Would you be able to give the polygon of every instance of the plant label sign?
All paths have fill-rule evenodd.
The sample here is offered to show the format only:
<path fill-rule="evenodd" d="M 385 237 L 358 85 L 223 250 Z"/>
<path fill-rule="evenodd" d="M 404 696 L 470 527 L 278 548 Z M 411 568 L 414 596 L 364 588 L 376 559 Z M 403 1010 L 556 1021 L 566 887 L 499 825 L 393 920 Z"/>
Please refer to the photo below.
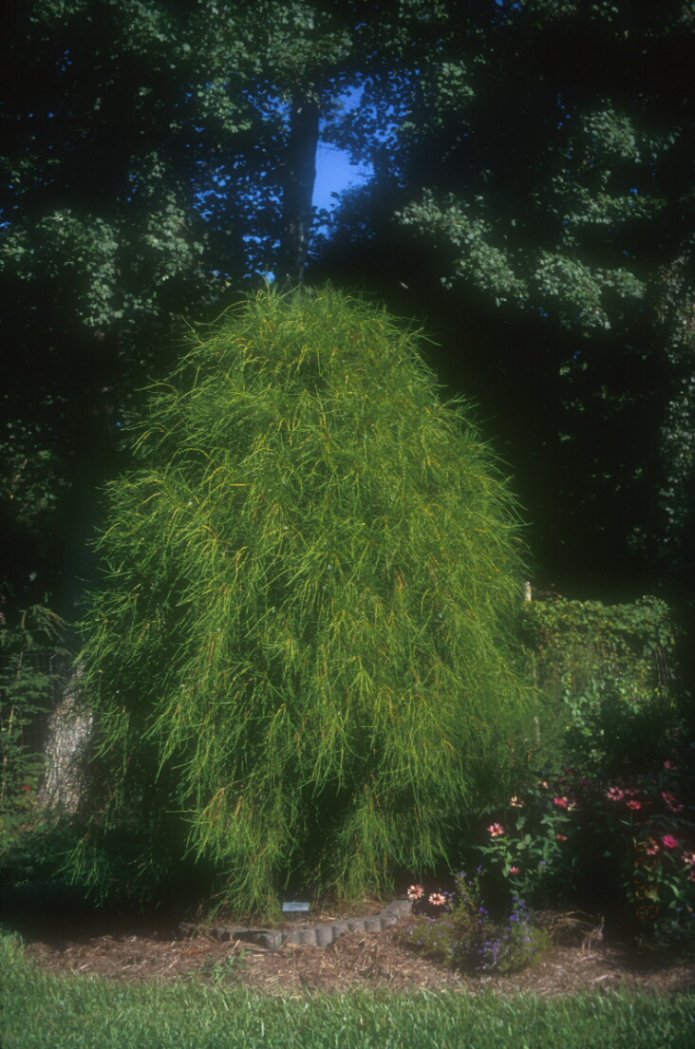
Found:
<path fill-rule="evenodd" d="M 306 913 L 310 911 L 311 907 L 309 902 L 299 901 L 283 901 L 282 907 L 283 913 Z"/>

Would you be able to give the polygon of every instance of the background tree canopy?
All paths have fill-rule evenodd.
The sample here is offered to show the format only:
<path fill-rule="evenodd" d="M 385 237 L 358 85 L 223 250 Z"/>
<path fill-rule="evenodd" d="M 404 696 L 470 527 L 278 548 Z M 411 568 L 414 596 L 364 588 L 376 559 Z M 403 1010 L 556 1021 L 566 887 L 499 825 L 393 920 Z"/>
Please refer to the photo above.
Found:
<path fill-rule="evenodd" d="M 692 373 L 692 87 L 685 72 L 693 42 L 693 10 L 686 4 L 554 2 L 531 0 L 525 3 L 460 5 L 394 89 L 388 79 L 373 78 L 366 86 L 362 106 L 339 131 L 339 139 L 358 157 L 373 160 L 376 173 L 371 185 L 347 195 L 323 255 L 326 271 L 369 283 L 388 274 L 391 288 L 407 285 L 407 300 L 431 320 L 444 345 L 439 363 L 452 383 L 476 393 L 514 468 L 534 525 L 534 545 L 541 574 L 573 590 L 599 587 L 632 595 L 674 569 L 672 581 L 686 568 L 692 478 L 690 377 Z M 390 129 L 384 140 L 374 135 L 379 127 Z"/>
<path fill-rule="evenodd" d="M 692 82 L 693 11 L 687 0 L 514 0 L 396 0 L 380 3 L 296 0 L 224 3 L 220 0 L 17 0 L 6 5 L 1 81 L 0 276 L 4 419 L 0 436 L 3 535 L 1 576 L 21 602 L 50 591 L 63 612 L 75 605 L 74 577 L 89 574 L 83 551 L 98 509 L 93 493 L 124 461 L 120 438 L 137 408 L 136 388 L 171 369 L 181 318 L 204 319 L 268 272 L 299 278 L 308 248 L 307 278 L 356 286 L 423 320 L 440 343 L 428 360 L 448 386 L 474 396 L 527 508 L 538 575 L 566 592 L 628 598 L 656 585 L 683 602 L 692 591 L 693 420 Z M 311 241 L 309 207 L 317 134 L 373 165 L 370 184 L 346 195 L 327 232 Z M 358 110 L 345 114 L 339 102 L 347 88 L 362 91 Z"/>

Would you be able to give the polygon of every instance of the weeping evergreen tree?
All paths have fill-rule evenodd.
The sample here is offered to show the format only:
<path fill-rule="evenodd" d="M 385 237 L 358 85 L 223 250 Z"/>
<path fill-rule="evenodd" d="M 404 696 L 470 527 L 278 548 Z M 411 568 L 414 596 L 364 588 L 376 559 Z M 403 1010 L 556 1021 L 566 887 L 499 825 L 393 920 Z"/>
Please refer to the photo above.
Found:
<path fill-rule="evenodd" d="M 513 633 L 521 595 L 520 543 L 513 499 L 462 405 L 444 406 L 418 352 L 418 336 L 370 305 L 325 290 L 284 295 L 265 291 L 234 309 L 192 347 L 169 382 L 155 386 L 135 447 L 139 467 L 110 487 L 110 524 L 100 540 L 104 579 L 88 620 L 86 689 L 102 725 L 92 803 L 93 832 L 74 862 L 90 866 L 95 881 L 111 876 L 99 861 L 100 842 L 120 829 L 136 850 L 125 876 L 143 879 L 168 851 L 177 861 L 187 854 L 218 874 L 227 904 L 243 912 L 271 912 L 287 886 L 337 891 L 342 897 L 388 889 L 395 871 L 421 872 L 449 860 L 465 817 L 495 800 L 512 765 L 523 756 L 534 699 L 519 670 Z"/>

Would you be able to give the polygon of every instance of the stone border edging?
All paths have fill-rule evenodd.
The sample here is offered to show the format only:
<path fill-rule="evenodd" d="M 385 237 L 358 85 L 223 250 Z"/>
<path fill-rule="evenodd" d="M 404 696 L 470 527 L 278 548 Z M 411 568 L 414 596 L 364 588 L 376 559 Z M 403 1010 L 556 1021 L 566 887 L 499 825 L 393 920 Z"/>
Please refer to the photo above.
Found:
<path fill-rule="evenodd" d="M 276 950 L 287 944 L 325 947 L 331 944 L 343 933 L 349 931 L 378 932 L 395 924 L 399 918 L 411 912 L 412 906 L 410 900 L 398 898 L 392 901 L 377 915 L 333 921 L 324 921 L 308 926 L 303 925 L 290 928 L 278 929 L 226 926 L 214 926 L 210 934 L 216 939 L 222 941 L 236 940 L 255 944 L 270 950 Z M 180 926 L 182 932 L 187 934 L 195 930 L 198 926 L 186 923 Z"/>

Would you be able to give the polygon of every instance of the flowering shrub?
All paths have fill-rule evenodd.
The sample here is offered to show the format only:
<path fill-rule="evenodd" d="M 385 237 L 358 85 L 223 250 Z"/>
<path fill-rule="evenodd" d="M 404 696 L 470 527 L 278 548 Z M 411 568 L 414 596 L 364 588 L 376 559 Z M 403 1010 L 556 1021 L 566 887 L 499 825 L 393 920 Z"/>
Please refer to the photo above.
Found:
<path fill-rule="evenodd" d="M 623 920 L 642 940 L 664 945 L 695 944 L 695 813 L 692 775 L 686 761 L 668 760 L 656 771 L 623 779 L 582 776 L 570 769 L 540 781 L 535 788 L 510 800 L 508 811 L 485 829 L 485 843 L 479 847 L 489 885 L 506 886 L 508 894 L 520 893 L 537 904 L 580 903 Z"/>
<path fill-rule="evenodd" d="M 511 910 L 504 919 L 494 918 L 483 902 L 480 886 L 480 872 L 470 875 L 461 870 L 456 876 L 454 893 L 436 891 L 427 895 L 422 886 L 410 886 L 407 897 L 412 900 L 414 918 L 401 935 L 407 944 L 429 957 L 444 961 L 453 967 L 483 972 L 508 973 L 522 969 L 537 960 L 550 944 L 547 933 L 533 926 L 527 906 L 520 897 L 513 897 Z"/>

